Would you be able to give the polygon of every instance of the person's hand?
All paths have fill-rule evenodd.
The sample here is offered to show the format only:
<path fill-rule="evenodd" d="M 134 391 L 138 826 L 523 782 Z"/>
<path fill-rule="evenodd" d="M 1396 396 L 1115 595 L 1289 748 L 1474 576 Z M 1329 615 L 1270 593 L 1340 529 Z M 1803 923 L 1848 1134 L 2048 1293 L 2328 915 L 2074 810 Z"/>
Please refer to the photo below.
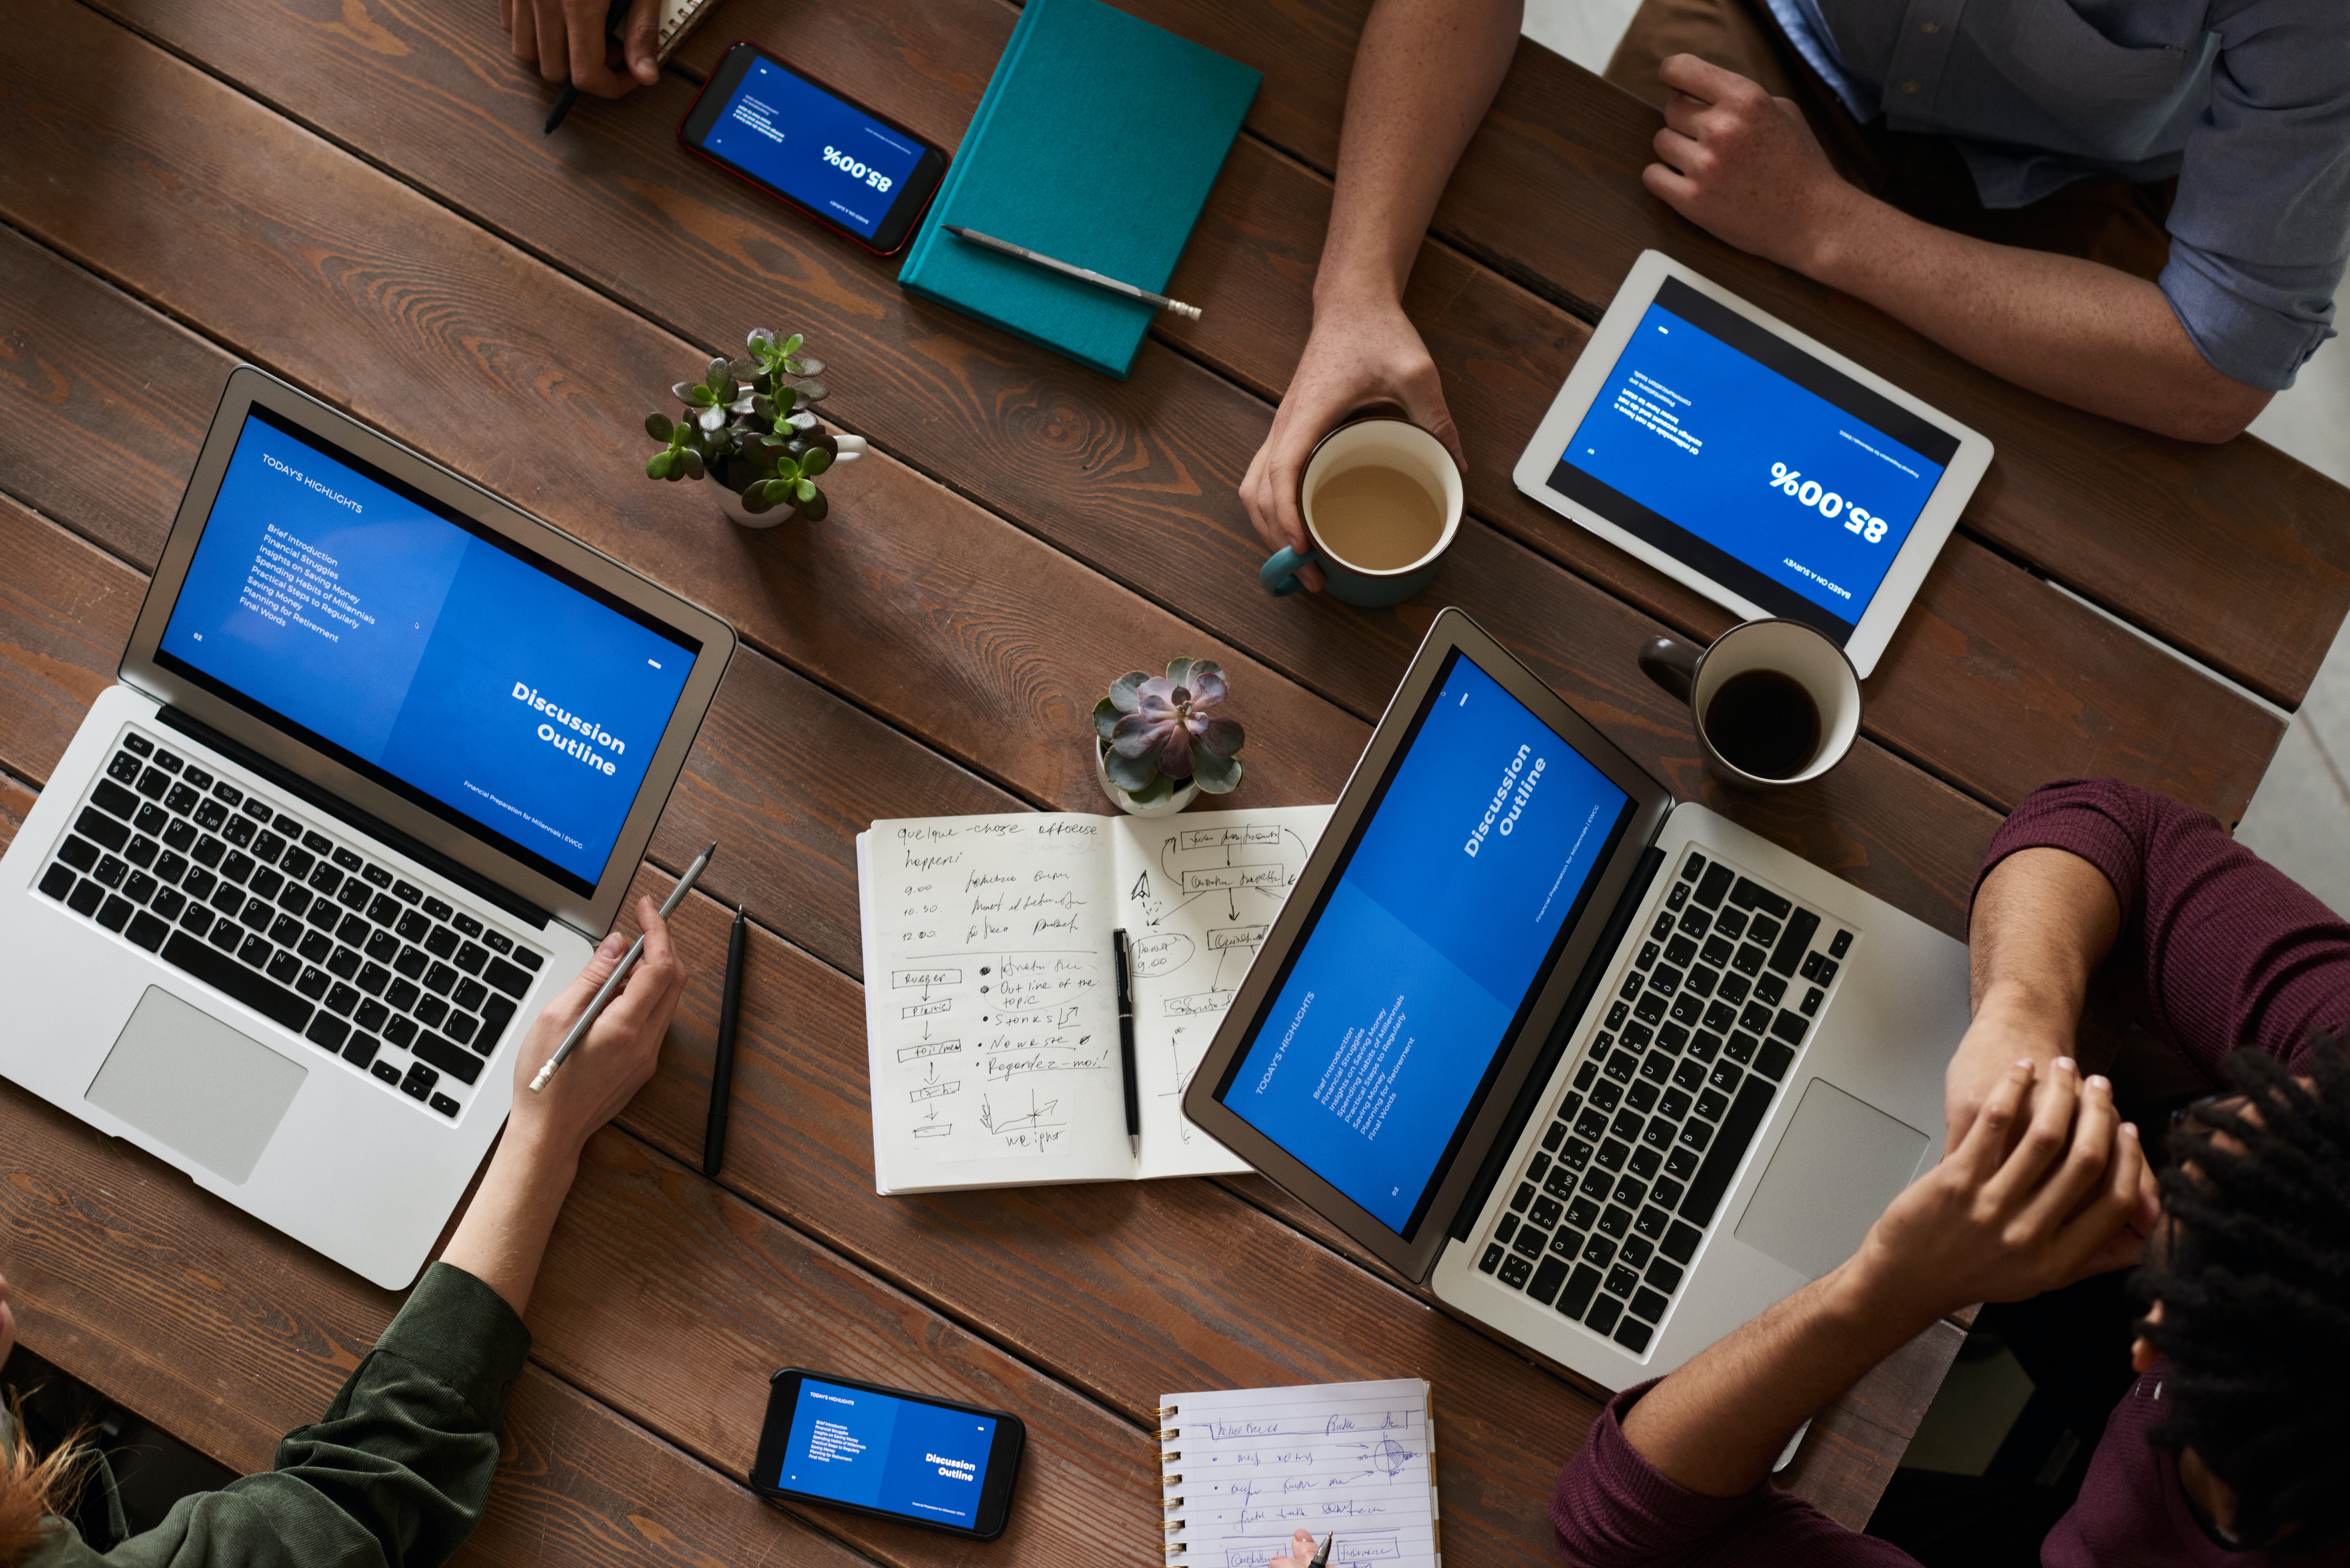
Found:
<path fill-rule="evenodd" d="M 1265 441 L 1255 455 L 1240 486 L 1240 496 L 1268 554 L 1285 545 L 1302 554 L 1309 547 L 1298 493 L 1303 470 L 1317 441 L 1346 416 L 1368 404 L 1386 401 L 1401 406 L 1409 419 L 1438 436 L 1465 474 L 1466 460 L 1430 355 L 1399 302 L 1384 301 L 1374 304 L 1317 304 L 1315 326 Z M 1325 581 L 1317 566 L 1301 567 L 1298 581 L 1317 592 Z"/>
<path fill-rule="evenodd" d="M 2013 1064 L 1995 1085 L 1959 1145 L 1887 1209 L 1846 1267 L 1864 1295 L 1914 1321 L 1926 1321 L 1972 1303 L 2020 1300 L 2138 1262 L 2152 1216 L 2144 1211 L 2146 1163 L 2136 1127 L 2120 1122 L 2106 1079 L 2093 1076 L 2084 1083 L 2068 1057 L 2041 1072 L 2027 1061 Z"/>
<path fill-rule="evenodd" d="M 2020 1060 L 2029 1060 L 2041 1071 L 2074 1051 L 2075 1032 L 2070 1020 L 2011 992 L 1995 990 L 1985 994 L 1945 1072 L 1946 1154 L 1959 1147 L 1994 1088 L 2011 1073 Z"/>
<path fill-rule="evenodd" d="M 1276 1555 L 1268 1559 L 1267 1568 L 1308 1568 L 1319 1545 L 1310 1533 L 1302 1529 L 1295 1531 L 1287 1555 Z"/>
<path fill-rule="evenodd" d="M 672 951 L 669 932 L 652 899 L 640 898 L 635 911 L 645 939 L 645 952 L 604 1011 L 541 1091 L 531 1093 L 530 1083 L 629 950 L 629 939 L 618 929 L 608 935 L 576 981 L 546 1007 L 528 1032 L 515 1059 L 515 1090 L 507 1137 L 575 1158 L 590 1135 L 617 1115 L 653 1074 L 661 1044 L 685 987 L 685 971 Z"/>
<path fill-rule="evenodd" d="M 1820 244 L 1834 237 L 1870 199 L 1837 174 L 1794 101 L 1773 98 L 1754 81 L 1692 55 L 1669 57 L 1660 68 L 1660 79 L 1677 94 L 1665 107 L 1666 124 L 1652 142 L 1659 160 L 1642 171 L 1645 187 L 1685 217 L 1738 248 L 1807 273 L 1814 271 Z"/>
<path fill-rule="evenodd" d="M 626 76 L 612 68 L 612 49 L 607 37 L 607 0 L 499 0 L 501 24 L 509 34 L 515 58 L 536 68 L 547 83 L 571 83 L 586 92 L 608 99 L 620 98 L 638 85 L 653 86 L 660 77 L 656 58 L 657 0 L 633 0 L 622 25 L 619 53 L 626 66 Z"/>

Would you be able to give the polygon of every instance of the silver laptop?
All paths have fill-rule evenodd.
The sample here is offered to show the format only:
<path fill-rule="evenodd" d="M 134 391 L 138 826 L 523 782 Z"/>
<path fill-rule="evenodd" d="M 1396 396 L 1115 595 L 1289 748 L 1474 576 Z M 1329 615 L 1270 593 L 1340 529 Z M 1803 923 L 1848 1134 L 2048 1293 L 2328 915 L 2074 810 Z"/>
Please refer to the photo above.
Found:
<path fill-rule="evenodd" d="M 1970 1019 L 1965 947 L 1696 804 L 1679 803 L 1456 609 L 1438 617 L 1186 1092 L 1184 1114 L 1361 1243 L 1453 1306 L 1611 1389 L 1667 1371 L 1850 1254 L 1885 1204 L 1941 1154 L 1943 1071 Z"/>
<path fill-rule="evenodd" d="M 404 1288 L 420 1269 L 509 1110 L 514 1053 L 545 1002 L 571 983 L 612 921 L 735 644 L 725 624 L 455 475 L 255 369 L 232 373 L 114 685 L 94 705 L 0 866 L 0 1073 L 380 1285 Z"/>

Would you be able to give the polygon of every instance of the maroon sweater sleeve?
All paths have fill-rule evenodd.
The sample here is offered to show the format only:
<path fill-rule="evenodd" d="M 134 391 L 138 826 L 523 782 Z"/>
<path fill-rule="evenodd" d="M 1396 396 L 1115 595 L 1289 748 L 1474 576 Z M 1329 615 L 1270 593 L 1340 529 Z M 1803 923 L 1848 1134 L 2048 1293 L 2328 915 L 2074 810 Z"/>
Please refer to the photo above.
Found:
<path fill-rule="evenodd" d="M 2225 1082 L 2219 1064 L 2232 1049 L 2250 1045 L 2297 1066 L 2316 1030 L 2340 1032 L 2350 1018 L 2350 927 L 2289 877 L 2230 839 L 2213 817 L 2117 780 L 2067 780 L 2045 786 L 2022 802 L 1996 836 L 1981 877 L 2018 850 L 2041 846 L 2064 850 L 2094 864 L 2114 887 L 2123 918 L 2114 953 L 2142 1026 L 2175 1045 L 2217 1086 Z"/>
<path fill-rule="evenodd" d="M 1582 1450 L 1566 1466 L 1555 1490 L 1549 1511 L 1561 1553 L 1580 1568 L 1916 1568 L 1915 1560 L 1888 1542 L 1847 1531 L 1804 1501 L 1765 1483 L 1739 1498 L 1716 1498 L 1684 1489 L 1653 1468 L 1622 1433 L 1621 1416 L 1656 1384 L 1654 1379 L 1617 1394 L 1596 1420 Z"/>

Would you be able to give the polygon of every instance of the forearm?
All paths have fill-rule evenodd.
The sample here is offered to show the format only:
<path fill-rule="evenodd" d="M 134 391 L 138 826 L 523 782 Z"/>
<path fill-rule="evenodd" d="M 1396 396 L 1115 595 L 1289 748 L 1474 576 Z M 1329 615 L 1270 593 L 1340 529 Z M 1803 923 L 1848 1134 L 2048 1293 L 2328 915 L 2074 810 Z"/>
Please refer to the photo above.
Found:
<path fill-rule="evenodd" d="M 1398 303 L 1443 188 L 1505 75 L 1517 42 L 1522 7 L 1515 0 L 1381 0 L 1365 25 L 1351 76 L 1331 219 L 1316 281 L 1316 304 Z"/>
<path fill-rule="evenodd" d="M 1932 1323 L 1933 1314 L 1877 1306 L 1850 1262 L 1790 1296 L 1703 1353 L 1652 1389 L 1623 1419 L 1624 1436 L 1659 1472 L 1688 1490 L 1717 1497 L 1741 1496 L 1761 1483 L 1795 1430 L 1880 1361 Z"/>
<path fill-rule="evenodd" d="M 2065 403 L 2169 436 L 2205 441 L 2224 441 L 2241 431 L 2272 395 L 2219 372 L 2198 351 L 2161 289 L 2151 282 L 2085 259 L 1993 244 L 1929 224 L 1856 191 L 1835 202 L 1832 217 L 1817 225 L 1799 267 L 1819 281 L 1861 298 L 2002 379 Z"/>
<path fill-rule="evenodd" d="M 549 1237 L 577 1168 L 578 1149 L 564 1140 L 519 1132 L 511 1124 L 441 1261 L 473 1275 L 494 1290 L 519 1315 L 524 1314 Z"/>

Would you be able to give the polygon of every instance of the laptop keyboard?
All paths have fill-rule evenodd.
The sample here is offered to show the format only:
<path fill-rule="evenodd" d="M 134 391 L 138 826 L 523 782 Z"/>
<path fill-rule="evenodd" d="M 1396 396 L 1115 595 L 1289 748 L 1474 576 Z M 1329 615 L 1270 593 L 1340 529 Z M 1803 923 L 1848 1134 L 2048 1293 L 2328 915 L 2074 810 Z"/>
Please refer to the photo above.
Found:
<path fill-rule="evenodd" d="M 446 1118 L 456 1119 L 501 1042 L 545 957 L 495 927 L 369 859 L 364 851 L 243 784 L 219 778 L 132 729 L 88 794 L 37 885 L 40 891 L 132 945 L 148 950 Z"/>
<path fill-rule="evenodd" d="M 1664 1318 L 1738 1168 L 1808 1033 L 1824 1012 L 1855 939 L 1728 864 L 1690 852 L 1636 952 L 1575 1077 L 1483 1246 L 1478 1267 L 1490 1276 L 1638 1355 Z"/>

